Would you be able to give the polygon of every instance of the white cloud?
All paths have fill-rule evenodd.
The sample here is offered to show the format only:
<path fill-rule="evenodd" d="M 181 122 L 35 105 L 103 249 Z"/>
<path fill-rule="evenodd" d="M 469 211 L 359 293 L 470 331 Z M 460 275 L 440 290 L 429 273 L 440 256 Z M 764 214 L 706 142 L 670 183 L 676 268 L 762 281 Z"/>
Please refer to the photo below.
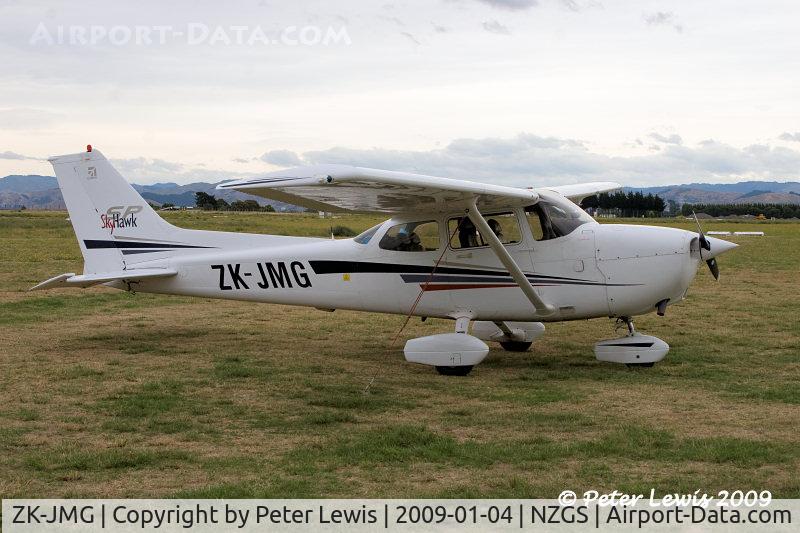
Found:
<path fill-rule="evenodd" d="M 648 135 L 653 139 L 660 142 L 667 144 L 681 145 L 683 141 L 682 140 L 681 136 L 677 135 L 678 134 L 665 135 L 655 132 Z"/>
<path fill-rule="evenodd" d="M 800 142 L 800 132 L 791 133 L 789 132 L 783 132 L 778 138 L 785 141 L 789 141 Z"/>
<path fill-rule="evenodd" d="M 401 32 L 401 34 L 416 45 L 420 45 L 422 44 L 414 35 L 409 32 Z"/>
<path fill-rule="evenodd" d="M 0 130 L 39 130 L 52 125 L 60 118 L 60 114 L 42 109 L 32 108 L 7 108 L 5 109 L 0 109 Z"/>
<path fill-rule="evenodd" d="M 496 20 L 490 20 L 482 23 L 482 26 L 486 32 L 502 35 L 510 35 L 511 33 L 508 27 L 507 27 Z"/>
<path fill-rule="evenodd" d="M 263 154 L 260 158 L 262 161 L 273 165 L 286 167 L 302 165 L 303 163 L 296 153 L 290 150 L 273 150 Z"/>
<path fill-rule="evenodd" d="M 696 181 L 727 182 L 743 179 L 797 179 L 800 175 L 800 151 L 758 144 L 739 148 L 709 139 L 691 147 L 674 142 L 677 135 L 666 137 L 673 143 L 667 143 L 656 153 L 623 157 L 607 155 L 590 149 L 581 140 L 521 134 L 512 138 L 456 139 L 442 149 L 414 151 L 394 150 L 377 148 L 359 149 L 340 147 L 303 153 L 303 159 L 312 164 L 335 163 L 414 172 L 520 186 L 547 185 L 595 180 L 616 180 L 628 185 L 674 184 Z"/>
<path fill-rule="evenodd" d="M 766 140 L 797 149 L 800 71 L 795 67 L 800 47 L 795 21 L 800 17 L 800 2 L 781 0 L 767 7 L 713 0 L 701 4 L 683 0 L 637 8 L 629 3 L 580 0 L 468 0 L 330 3 L 325 1 L 220 3 L 174 0 L 167 11 L 155 0 L 126 3 L 86 0 L 72 10 L 56 0 L 0 2 L 0 145 L 14 153 L 46 155 L 75 152 L 91 141 L 112 157 L 134 159 L 145 153 L 154 166 L 133 165 L 131 171 L 143 174 L 195 179 L 214 169 L 265 173 L 273 165 L 258 158 L 268 146 L 288 149 L 296 158 L 280 160 L 283 165 L 297 164 L 306 152 L 325 152 L 337 146 L 377 160 L 423 166 L 469 175 L 471 168 L 458 160 L 470 147 L 487 152 L 485 164 L 475 171 L 496 180 L 536 170 L 539 181 L 548 178 L 540 166 L 568 179 L 606 173 L 669 183 L 694 172 L 720 172 L 702 163 L 688 161 L 677 149 L 686 146 L 693 156 L 710 158 L 722 148 L 697 143 L 706 137 L 734 149 L 722 159 L 740 161 L 733 167 L 752 176 L 782 175 L 784 154 L 745 152 L 743 148 Z M 180 33 L 193 21 L 215 28 L 258 24 L 271 34 L 289 26 L 347 27 L 352 45 L 322 46 L 188 45 L 184 37 L 153 45 L 30 45 L 31 35 L 42 21 L 52 33 L 72 25 L 170 25 Z M 0 174 L 52 172 L 46 161 L 0 158 Z M 516 138 L 519 131 L 535 131 L 558 145 L 531 147 L 532 140 Z M 668 170 L 639 168 L 659 158 Z M 181 169 L 159 167 L 158 161 L 183 162 Z M 502 150 L 512 162 L 501 161 L 491 150 Z M 681 132 L 681 144 L 668 142 L 673 132 Z M 759 167 L 758 161 L 773 161 L 775 169 Z M 403 31 L 424 45 L 416 47 Z M 664 140 L 647 136 L 655 130 Z"/>
<path fill-rule="evenodd" d="M 515 11 L 528 9 L 538 5 L 538 0 L 479 0 L 481 3 L 489 5 L 496 8 Z"/>
<path fill-rule="evenodd" d="M 184 184 L 194 182 L 216 182 L 228 179 L 238 179 L 255 176 L 255 173 L 226 170 L 206 169 L 201 164 L 190 167 L 180 163 L 154 158 L 137 157 L 128 159 L 110 159 L 112 164 L 126 180 L 130 182 L 143 184 L 159 182 L 174 182 Z"/>
<path fill-rule="evenodd" d="M 39 161 L 43 159 L 24 155 L 15 152 L 9 151 L 0 152 L 0 159 L 13 160 L 35 160 Z"/>
<path fill-rule="evenodd" d="M 404 150 L 376 147 L 366 149 L 341 146 L 320 150 L 310 150 L 299 154 L 291 150 L 272 150 L 254 159 L 235 158 L 236 163 L 261 163 L 282 167 L 319 164 L 340 164 L 410 172 L 516 186 L 543 186 L 601 180 L 619 181 L 627 186 L 663 185 L 696 182 L 732 182 L 744 180 L 800 180 L 800 150 L 764 144 L 751 144 L 741 148 L 709 138 L 692 145 L 680 142 L 679 135 L 649 134 L 661 144 L 651 145 L 632 143 L 640 153 L 624 156 L 605 154 L 584 140 L 522 133 L 512 137 L 459 138 L 441 148 L 426 150 Z M 170 182 L 185 183 L 196 181 L 214 182 L 263 175 L 268 169 L 259 172 L 206 168 L 201 164 L 189 165 L 157 158 L 136 157 L 127 159 L 111 159 L 114 165 L 127 180 L 137 183 Z M 0 153 L 0 159 L 21 160 L 34 158 L 8 151 Z"/>
<path fill-rule="evenodd" d="M 672 27 L 677 33 L 683 33 L 684 30 L 683 25 L 677 22 L 675 14 L 672 12 L 659 12 L 661 11 L 644 16 L 644 19 L 647 24 L 651 26 L 665 26 Z"/>

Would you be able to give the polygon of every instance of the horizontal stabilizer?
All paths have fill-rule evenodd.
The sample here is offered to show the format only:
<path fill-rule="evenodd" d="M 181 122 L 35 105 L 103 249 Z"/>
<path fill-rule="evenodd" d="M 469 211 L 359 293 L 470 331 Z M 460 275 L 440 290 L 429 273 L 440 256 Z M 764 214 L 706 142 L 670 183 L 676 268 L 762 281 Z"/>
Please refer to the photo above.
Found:
<path fill-rule="evenodd" d="M 136 281 L 141 279 L 165 277 L 173 276 L 177 274 L 177 270 L 164 268 L 148 268 L 144 269 L 135 269 L 89 274 L 76 275 L 75 273 L 67 273 L 56 276 L 41 283 L 28 290 L 40 290 L 61 287 L 79 287 L 84 288 L 103 283 L 114 281 Z"/>

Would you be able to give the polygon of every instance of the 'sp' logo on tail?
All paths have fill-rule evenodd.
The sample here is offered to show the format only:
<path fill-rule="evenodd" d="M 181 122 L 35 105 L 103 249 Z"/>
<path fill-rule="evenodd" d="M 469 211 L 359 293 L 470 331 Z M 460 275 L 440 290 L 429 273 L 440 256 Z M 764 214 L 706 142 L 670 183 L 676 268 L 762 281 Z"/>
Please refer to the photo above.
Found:
<path fill-rule="evenodd" d="M 107 209 L 106 214 L 100 214 L 101 224 L 101 228 L 105 229 L 109 229 L 113 232 L 114 228 L 127 228 L 138 227 L 138 220 L 135 215 L 143 210 L 143 206 L 139 205 L 133 205 L 129 206 L 113 206 Z"/>

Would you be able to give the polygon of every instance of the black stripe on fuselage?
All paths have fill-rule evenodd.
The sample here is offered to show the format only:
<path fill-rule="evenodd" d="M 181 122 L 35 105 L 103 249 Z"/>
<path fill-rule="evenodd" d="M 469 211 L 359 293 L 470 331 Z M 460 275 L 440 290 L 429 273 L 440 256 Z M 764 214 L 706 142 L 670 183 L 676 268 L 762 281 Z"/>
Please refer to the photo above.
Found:
<path fill-rule="evenodd" d="M 198 249 L 213 248 L 206 246 L 189 245 L 183 244 L 162 243 L 129 241 L 105 240 L 83 240 L 84 244 L 87 249 L 155 249 Z"/>
<path fill-rule="evenodd" d="M 434 270 L 433 266 L 386 263 L 327 260 L 313 260 L 309 262 L 313 271 L 317 274 L 362 273 L 388 273 L 411 274 L 429 274 Z M 498 271 L 482 269 L 447 267 L 436 267 L 436 274 L 452 274 L 475 275 L 509 278 L 510 274 L 506 271 Z M 592 280 L 584 280 L 573 278 L 535 274 L 526 274 L 526 275 L 544 279 L 553 280 L 581 281 L 586 282 Z"/>
<path fill-rule="evenodd" d="M 509 283 L 514 281 L 507 271 L 450 267 L 441 267 L 435 268 L 435 274 L 431 276 L 434 266 L 348 261 L 327 260 L 313 260 L 308 262 L 315 274 L 366 273 L 399 273 L 405 283 L 446 282 L 460 283 L 469 282 Z M 539 274 L 526 273 L 526 277 L 533 283 L 546 283 L 564 285 L 623 286 L 630 286 L 630 284 L 610 284 L 589 280 Z"/>

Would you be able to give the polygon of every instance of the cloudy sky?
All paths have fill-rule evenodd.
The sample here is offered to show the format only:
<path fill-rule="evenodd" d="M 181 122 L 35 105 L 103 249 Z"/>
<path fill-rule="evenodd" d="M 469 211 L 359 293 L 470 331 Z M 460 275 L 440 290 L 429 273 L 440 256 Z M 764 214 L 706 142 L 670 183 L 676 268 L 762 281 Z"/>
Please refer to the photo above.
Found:
<path fill-rule="evenodd" d="M 800 3 L 794 1 L 418 0 L 283 2 L 276 0 L 147 2 L 0 0 L 0 174 L 53 174 L 45 157 L 79 151 L 89 142 L 114 161 L 129 180 L 137 182 L 216 180 L 254 175 L 296 164 L 345 163 L 526 186 L 612 179 L 631 185 L 800 179 Z"/>

